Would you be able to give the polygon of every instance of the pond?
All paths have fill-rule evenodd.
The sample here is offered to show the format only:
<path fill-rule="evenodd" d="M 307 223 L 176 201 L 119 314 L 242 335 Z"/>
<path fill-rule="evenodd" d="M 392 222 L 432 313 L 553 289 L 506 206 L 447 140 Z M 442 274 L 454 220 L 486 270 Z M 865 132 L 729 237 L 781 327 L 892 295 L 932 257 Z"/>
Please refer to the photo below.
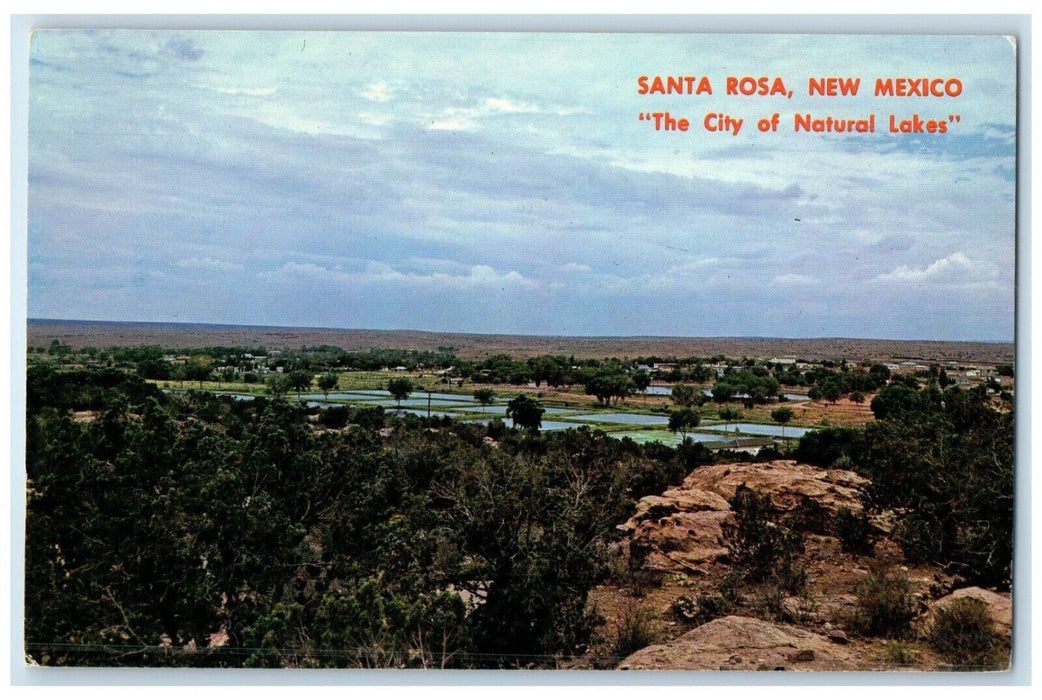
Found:
<path fill-rule="evenodd" d="M 300 394 L 299 398 L 304 399 L 319 400 L 366 401 L 372 401 L 379 398 L 389 398 L 389 393 L 385 392 L 379 394 L 363 392 L 331 392 L 328 394 L 312 392 Z M 295 393 L 289 393 L 287 396 L 294 399 L 297 395 Z"/>
<path fill-rule="evenodd" d="M 245 401 L 253 401 L 256 397 L 255 395 L 247 394 L 237 394 L 221 393 L 217 393 L 216 396 L 223 396 L 230 397 L 236 400 Z"/>
<path fill-rule="evenodd" d="M 778 425 L 743 423 L 731 424 L 702 425 L 699 429 L 732 433 L 737 429 L 741 433 L 756 435 L 763 435 L 775 437 L 799 438 L 814 429 L 809 428 L 790 426 L 784 426 L 784 437 L 782 426 Z"/>
<path fill-rule="evenodd" d="M 437 406 L 444 407 L 451 406 L 455 407 L 466 406 L 469 410 L 471 407 L 459 401 L 449 400 L 444 400 L 432 398 L 429 403 L 432 407 Z M 428 401 L 425 395 L 421 398 L 410 398 L 400 401 L 401 406 L 420 406 L 427 407 Z M 391 401 L 391 405 L 397 405 L 398 402 Z M 378 403 L 385 404 L 384 400 Z"/>
<path fill-rule="evenodd" d="M 648 430 L 646 431 L 623 431 L 607 433 L 610 437 L 620 439 L 628 437 L 639 444 L 644 444 L 650 442 L 659 442 L 668 446 L 674 446 L 679 445 L 685 436 L 680 433 L 672 433 L 664 431 Z M 695 442 L 721 442 L 725 440 L 725 436 L 719 434 L 699 433 L 687 433 L 686 437 L 691 439 Z"/>
<path fill-rule="evenodd" d="M 662 396 L 670 396 L 672 393 L 672 386 L 648 386 L 643 393 L 647 395 Z"/>
<path fill-rule="evenodd" d="M 433 392 L 429 395 L 432 400 L 436 400 L 467 403 L 476 402 L 472 395 L 464 394 L 457 394 L 437 392 Z M 359 396 L 371 398 L 373 397 L 386 398 L 391 396 L 390 392 L 386 390 L 351 390 L 346 393 L 353 398 Z M 414 389 L 409 395 L 410 400 L 422 398 L 425 403 L 428 396 L 426 391 L 418 389 Z"/>
<path fill-rule="evenodd" d="M 388 408 L 386 412 L 393 415 L 399 415 L 407 413 L 423 417 L 428 417 L 428 413 L 426 409 L 405 408 L 401 409 Z M 455 417 L 458 415 L 445 411 L 431 410 L 429 414 L 430 417 Z"/>
<path fill-rule="evenodd" d="M 477 405 L 473 406 L 463 406 L 453 409 L 461 413 L 481 413 L 501 415 L 505 415 L 508 407 L 505 405 L 484 406 Z M 574 413 L 576 409 L 570 409 L 550 407 L 544 407 L 544 415 Z"/>
<path fill-rule="evenodd" d="M 568 429 L 582 427 L 578 424 L 559 421 L 542 421 L 541 430 L 547 431 Z M 463 422 L 468 423 L 487 425 L 491 419 L 472 419 Z M 503 419 L 503 422 L 509 427 L 513 427 L 513 421 L 510 419 Z"/>
<path fill-rule="evenodd" d="M 622 423 L 638 425 L 668 425 L 670 419 L 665 416 L 660 416 L 643 414 L 625 413 L 604 413 L 602 414 L 588 414 L 573 416 L 571 417 L 577 420 L 614 423 Z"/>

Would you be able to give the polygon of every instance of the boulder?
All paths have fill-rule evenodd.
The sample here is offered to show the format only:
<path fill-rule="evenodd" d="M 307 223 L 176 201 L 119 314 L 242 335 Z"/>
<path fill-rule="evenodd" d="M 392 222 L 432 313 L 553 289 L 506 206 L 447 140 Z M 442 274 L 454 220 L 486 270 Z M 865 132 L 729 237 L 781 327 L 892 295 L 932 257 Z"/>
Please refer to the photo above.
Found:
<path fill-rule="evenodd" d="M 693 471 L 680 486 L 669 489 L 661 495 L 646 496 L 639 501 L 631 518 L 618 528 L 631 536 L 630 549 L 636 563 L 650 569 L 671 572 L 695 570 L 700 566 L 727 558 L 728 550 L 724 543 L 722 525 L 732 517 L 728 502 L 743 483 L 755 491 L 769 495 L 773 504 L 780 512 L 798 514 L 813 533 L 828 534 L 832 517 L 842 506 L 856 512 L 861 510 L 859 490 L 866 480 L 851 471 L 827 470 L 786 459 L 761 463 L 741 463 L 704 466 Z"/>
<path fill-rule="evenodd" d="M 933 602 L 930 606 L 930 611 L 927 616 L 928 620 L 933 616 L 934 611 L 956 600 L 964 598 L 971 598 L 979 600 L 986 604 L 996 625 L 996 631 L 1003 633 L 1008 636 L 1011 632 L 1012 624 L 1012 601 L 1009 593 L 998 593 L 977 587 L 967 587 L 955 591 Z"/>
<path fill-rule="evenodd" d="M 761 620 L 740 616 L 727 616 L 706 623 L 667 643 L 647 647 L 632 654 L 620 663 L 619 668 L 659 670 L 717 670 L 722 669 L 752 671 L 762 669 L 832 671 L 855 670 L 858 664 L 854 651 L 848 647 L 838 646 L 823 636 L 795 627 L 774 624 Z"/>

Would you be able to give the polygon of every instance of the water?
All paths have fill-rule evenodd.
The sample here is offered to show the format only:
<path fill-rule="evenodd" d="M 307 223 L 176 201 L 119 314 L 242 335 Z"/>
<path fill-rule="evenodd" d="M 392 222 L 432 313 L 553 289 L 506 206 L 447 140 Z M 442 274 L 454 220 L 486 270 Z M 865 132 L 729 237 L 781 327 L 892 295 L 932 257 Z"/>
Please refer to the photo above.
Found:
<path fill-rule="evenodd" d="M 219 393 L 215 396 L 225 396 L 230 397 L 236 400 L 243 401 L 253 401 L 256 397 L 255 395 L 247 394 L 237 394 Z"/>
<path fill-rule="evenodd" d="M 570 429 L 581 427 L 578 424 L 561 421 L 542 421 L 541 430 L 546 431 Z M 487 425 L 491 419 L 472 419 L 463 422 L 470 423 Z M 509 427 L 513 427 L 513 421 L 510 419 L 503 419 L 503 422 Z"/>
<path fill-rule="evenodd" d="M 434 392 L 430 394 L 431 400 L 437 400 L 457 402 L 476 402 L 472 395 Z M 373 397 L 387 397 L 391 396 L 390 392 L 386 390 L 352 390 L 348 393 Z M 410 400 L 420 398 L 426 401 L 428 395 L 426 391 L 418 389 L 414 389 L 409 396 Z"/>
<path fill-rule="evenodd" d="M 660 416 L 643 414 L 621 413 L 605 413 L 603 414 L 588 414 L 573 416 L 571 417 L 576 420 L 641 425 L 668 425 L 670 419 L 665 416 Z"/>
<path fill-rule="evenodd" d="M 732 433 L 737 429 L 741 433 L 779 437 L 783 436 L 782 426 L 778 425 L 743 423 L 731 424 L 704 425 L 699 427 L 704 430 Z M 798 438 L 814 429 L 792 426 L 785 426 L 784 431 L 784 438 Z"/>
<path fill-rule="evenodd" d="M 507 405 L 479 406 L 481 405 L 469 406 L 458 406 L 452 409 L 460 413 L 480 413 L 500 415 L 505 415 L 508 409 Z M 576 413 L 576 409 L 571 409 L 551 407 L 544 407 L 544 415 Z"/>
<path fill-rule="evenodd" d="M 324 399 L 354 401 L 372 401 L 376 398 L 383 398 L 391 396 L 388 392 L 374 393 L 360 391 L 356 392 L 331 392 L 327 394 L 312 392 L 299 394 L 301 399 Z M 287 394 L 287 396 L 296 397 L 296 394 Z"/>
<path fill-rule="evenodd" d="M 394 414 L 402 414 L 407 413 L 423 417 L 428 417 L 428 413 L 426 409 L 406 408 L 397 410 L 395 409 L 387 409 L 387 413 Z M 432 417 L 457 417 L 457 414 L 444 411 L 431 410 L 429 414 Z"/>
<path fill-rule="evenodd" d="M 647 395 L 662 396 L 672 396 L 672 386 L 649 386 L 643 393 Z M 800 394 L 784 394 L 786 399 L 792 401 L 803 401 L 809 399 L 808 395 Z M 703 394 L 711 397 L 712 394 L 711 389 L 702 389 Z M 746 394 L 736 394 L 734 398 L 739 399 L 746 398 Z"/>
<path fill-rule="evenodd" d="M 453 400 L 444 400 L 432 398 L 429 403 L 432 407 L 437 406 L 441 407 L 454 406 L 452 407 L 466 406 L 466 404 Z M 424 396 L 421 398 L 411 398 L 403 400 L 399 403 L 403 406 L 428 406 L 428 399 Z M 396 404 L 399 402 L 390 402 Z M 468 410 L 471 408 L 467 406 Z M 381 401 L 380 403 L 385 403 Z"/>
<path fill-rule="evenodd" d="M 611 437 L 619 439 L 628 437 L 639 444 L 644 444 L 650 442 L 659 442 L 668 446 L 675 446 L 680 444 L 685 436 L 679 432 L 675 434 L 669 432 L 648 430 L 649 431 L 625 431 L 606 433 Z M 712 442 L 720 442 L 725 440 L 725 436 L 719 434 L 699 433 L 687 433 L 686 437 L 691 439 L 695 442 L 707 443 Z"/>

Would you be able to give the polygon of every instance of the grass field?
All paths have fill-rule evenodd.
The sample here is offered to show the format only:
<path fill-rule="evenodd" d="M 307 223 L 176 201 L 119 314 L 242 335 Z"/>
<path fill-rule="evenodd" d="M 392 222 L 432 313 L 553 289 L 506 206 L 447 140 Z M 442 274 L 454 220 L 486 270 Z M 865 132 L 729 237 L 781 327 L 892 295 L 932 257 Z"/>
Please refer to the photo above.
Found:
<path fill-rule="evenodd" d="M 490 387 L 499 399 L 508 399 L 523 393 L 535 397 L 546 406 L 566 409 L 576 413 L 617 412 L 666 416 L 674 406 L 668 396 L 634 396 L 607 407 L 584 393 L 581 386 L 563 390 L 546 387 L 470 384 L 461 387 L 444 385 L 439 377 L 428 374 L 389 372 L 338 372 L 338 385 L 328 393 L 363 390 L 385 390 L 392 378 L 408 378 L 416 388 L 410 398 L 423 398 L 426 390 L 443 394 L 455 394 L 469 398 L 477 388 Z M 868 401 L 858 404 L 845 399 L 833 404 L 810 401 L 788 402 L 784 404 L 793 410 L 793 417 L 788 424 L 795 427 L 842 426 L 860 426 L 873 419 Z M 175 390 L 196 390 L 239 393 L 262 396 L 267 395 L 266 384 L 258 383 L 160 380 L 153 382 L 161 388 Z M 779 404 L 759 405 L 749 409 L 736 403 L 720 404 L 709 402 L 700 408 L 702 424 L 723 422 L 718 412 L 724 407 L 737 408 L 741 414 L 738 422 L 776 424 L 770 414 Z M 626 425 L 590 419 L 582 423 L 607 431 L 618 431 Z M 302 393 L 324 393 L 314 384 Z M 648 429 L 644 431 L 669 435 L 668 431 Z M 293 397 L 298 393 L 290 390 L 287 395 Z"/>

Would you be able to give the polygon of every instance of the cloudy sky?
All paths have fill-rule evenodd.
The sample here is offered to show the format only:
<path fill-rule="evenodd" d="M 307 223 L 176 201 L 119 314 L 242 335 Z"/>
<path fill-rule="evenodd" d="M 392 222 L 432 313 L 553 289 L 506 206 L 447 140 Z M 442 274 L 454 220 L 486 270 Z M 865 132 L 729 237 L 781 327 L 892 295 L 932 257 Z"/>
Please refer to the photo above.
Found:
<path fill-rule="evenodd" d="M 1015 50 L 1003 37 L 943 37 L 107 31 L 38 31 L 30 47 L 28 267 L 29 317 L 578 335 L 823 336 L 1011 341 L 1014 320 Z M 876 77 L 959 77 L 963 92 L 958 98 L 871 96 Z M 877 115 L 874 134 L 794 134 L 793 113 L 847 118 Z M 713 95 L 639 95 L 639 75 L 708 76 Z M 781 76 L 794 96 L 726 96 L 725 78 L 729 76 Z M 889 114 L 958 120 L 943 134 L 890 134 Z M 809 77 L 861 77 L 859 97 L 808 97 Z M 658 132 L 638 114 L 666 110 L 693 123 L 688 132 Z M 710 133 L 702 125 L 707 112 L 744 118 L 740 134 Z M 759 133 L 756 120 L 780 113 L 778 133 Z"/>

